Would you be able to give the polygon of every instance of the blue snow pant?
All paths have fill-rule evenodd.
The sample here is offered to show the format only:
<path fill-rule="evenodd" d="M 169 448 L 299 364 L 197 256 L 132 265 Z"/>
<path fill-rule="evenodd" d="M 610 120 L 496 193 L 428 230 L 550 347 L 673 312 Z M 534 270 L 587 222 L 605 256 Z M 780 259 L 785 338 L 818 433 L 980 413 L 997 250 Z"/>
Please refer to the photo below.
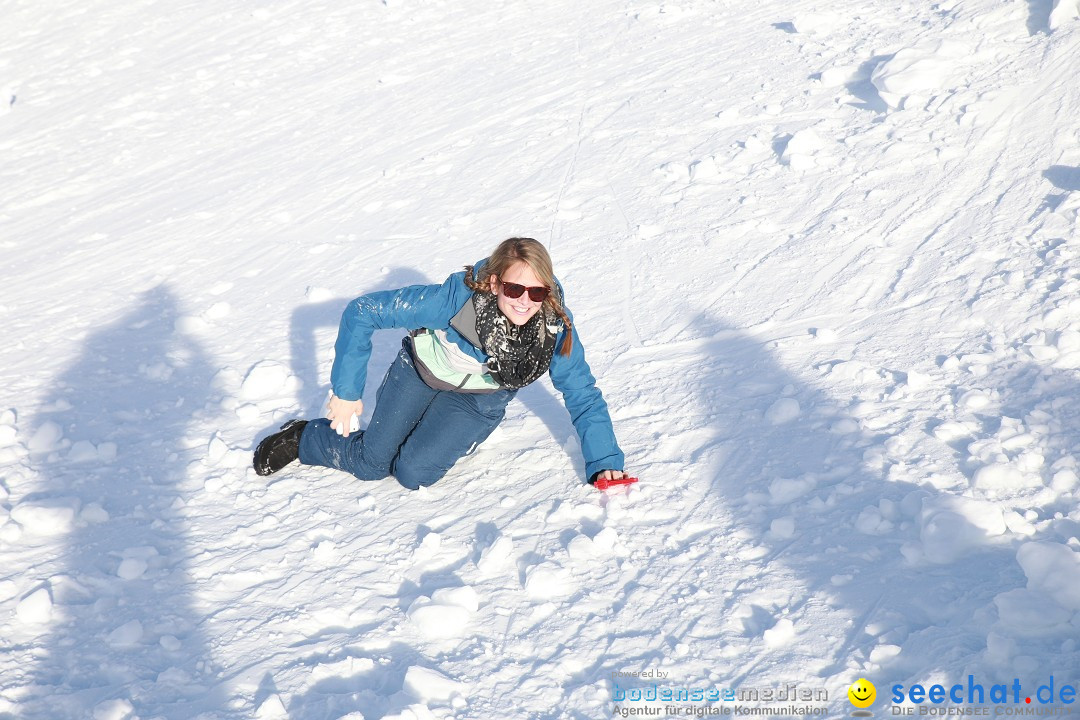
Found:
<path fill-rule="evenodd" d="M 459 460 L 487 438 L 504 417 L 506 407 L 517 391 L 501 390 L 487 394 L 464 393 L 431 389 L 418 374 L 406 338 L 400 353 L 387 372 L 376 394 L 376 404 L 369 426 L 361 433 L 351 433 L 347 439 L 337 434 L 326 417 L 311 421 L 305 427 L 299 443 L 299 459 L 303 464 L 325 466 L 345 471 L 362 480 L 377 480 L 392 474 L 405 488 L 413 490 L 434 484 Z"/>

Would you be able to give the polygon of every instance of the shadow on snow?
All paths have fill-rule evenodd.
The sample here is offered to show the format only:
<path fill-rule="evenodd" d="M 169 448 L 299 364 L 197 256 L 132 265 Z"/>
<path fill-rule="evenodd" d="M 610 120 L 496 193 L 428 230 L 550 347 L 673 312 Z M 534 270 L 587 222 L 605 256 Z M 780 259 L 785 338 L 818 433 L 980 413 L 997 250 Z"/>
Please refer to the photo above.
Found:
<path fill-rule="evenodd" d="M 225 707 L 208 642 L 201 623 L 207 611 L 197 608 L 187 561 L 193 554 L 183 500 L 198 489 L 184 486 L 188 465 L 202 457 L 206 445 L 191 446 L 186 437 L 198 420 L 204 420 L 211 400 L 214 370 L 200 346 L 174 329 L 180 313 L 173 293 L 163 285 L 136 299 L 125 317 L 88 335 L 81 354 L 55 382 L 33 424 L 58 423 L 69 441 L 112 442 L 117 446 L 115 461 L 72 458 L 66 447 L 31 458 L 42 480 L 31 501 L 64 504 L 74 498 L 85 509 L 63 538 L 63 547 L 50 568 L 49 585 L 56 607 L 45 654 L 28 670 L 36 689 L 24 702 L 25 718 L 85 717 L 100 702 L 112 699 L 129 700 L 138 716 L 182 719 Z M 119 564 L 126 558 L 146 565 L 145 573 L 118 578 Z M 85 507 L 97 502 L 108 515 L 87 515 Z"/>

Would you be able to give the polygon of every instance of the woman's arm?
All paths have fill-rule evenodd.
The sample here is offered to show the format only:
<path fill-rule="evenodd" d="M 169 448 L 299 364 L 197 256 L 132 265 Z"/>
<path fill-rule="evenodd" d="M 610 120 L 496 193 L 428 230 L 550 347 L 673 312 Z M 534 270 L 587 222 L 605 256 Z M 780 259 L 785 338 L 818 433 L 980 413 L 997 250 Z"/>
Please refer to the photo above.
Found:
<path fill-rule="evenodd" d="M 376 329 L 425 327 L 436 329 L 447 327 L 449 321 L 471 293 L 462 281 L 465 273 L 454 273 L 441 285 L 416 285 L 394 290 L 369 293 L 350 302 L 343 312 L 335 345 L 335 356 L 331 373 L 331 382 L 334 395 L 343 401 L 356 401 L 362 397 L 366 382 L 367 366 L 371 351 L 371 335 Z"/>
<path fill-rule="evenodd" d="M 586 361 L 579 327 L 575 322 L 573 347 L 570 356 L 554 355 L 550 369 L 550 376 L 554 385 L 561 393 L 565 404 L 579 437 L 586 465 L 585 474 L 587 480 L 592 481 L 597 474 L 606 471 L 611 471 L 609 478 L 622 476 L 625 458 L 616 440 L 607 405 Z M 560 347 L 563 332 L 556 340 L 556 347 Z M 566 310 L 568 316 L 573 323 L 573 316 Z"/>

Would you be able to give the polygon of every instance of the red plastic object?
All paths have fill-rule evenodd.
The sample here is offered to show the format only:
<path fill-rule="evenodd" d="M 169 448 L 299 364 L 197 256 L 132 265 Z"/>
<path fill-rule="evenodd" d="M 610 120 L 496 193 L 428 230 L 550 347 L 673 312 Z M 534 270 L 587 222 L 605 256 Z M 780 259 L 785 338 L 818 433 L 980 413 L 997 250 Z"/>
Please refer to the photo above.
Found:
<path fill-rule="evenodd" d="M 633 484 L 638 482 L 638 478 L 626 476 L 620 479 L 613 479 L 599 478 L 594 482 L 594 486 L 598 489 L 603 491 L 611 487 Z"/>

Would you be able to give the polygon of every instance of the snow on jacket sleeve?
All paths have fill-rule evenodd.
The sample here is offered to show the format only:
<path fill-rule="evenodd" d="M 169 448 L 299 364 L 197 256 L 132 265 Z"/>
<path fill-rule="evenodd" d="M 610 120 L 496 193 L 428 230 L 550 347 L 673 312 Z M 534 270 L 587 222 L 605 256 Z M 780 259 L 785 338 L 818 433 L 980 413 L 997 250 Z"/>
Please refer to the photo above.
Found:
<path fill-rule="evenodd" d="M 335 356 L 331 373 L 331 383 L 335 396 L 347 400 L 356 400 L 362 397 L 366 381 L 367 367 L 371 351 L 371 336 L 374 330 L 392 328 L 419 328 L 444 329 L 465 298 L 471 293 L 462 281 L 464 273 L 452 274 L 442 285 L 414 285 L 395 290 L 374 292 L 352 300 L 343 312 L 335 345 Z"/>
<path fill-rule="evenodd" d="M 585 472 L 587 480 L 600 470 L 624 470 L 624 455 L 617 443 L 607 405 L 586 361 L 580 334 L 575 325 L 573 347 L 570 356 L 559 355 L 557 348 L 550 367 L 549 373 L 554 386 L 560 391 L 579 437 L 586 465 Z M 560 347 L 565 331 L 557 336 L 556 348 Z M 572 316 L 567 308 L 566 313 L 573 323 Z"/>

